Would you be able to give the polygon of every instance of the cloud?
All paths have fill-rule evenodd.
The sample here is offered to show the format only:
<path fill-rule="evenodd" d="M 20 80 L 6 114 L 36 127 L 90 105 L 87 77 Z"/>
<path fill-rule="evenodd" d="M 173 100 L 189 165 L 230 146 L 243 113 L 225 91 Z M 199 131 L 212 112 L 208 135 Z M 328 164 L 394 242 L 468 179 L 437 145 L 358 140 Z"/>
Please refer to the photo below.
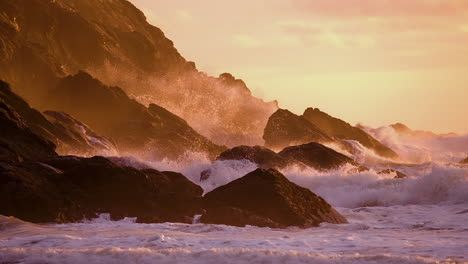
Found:
<path fill-rule="evenodd" d="M 246 34 L 239 34 L 232 36 L 232 39 L 231 39 L 233 43 L 244 48 L 257 48 L 263 46 L 263 43 L 258 39 L 250 35 Z"/>
<path fill-rule="evenodd" d="M 178 10 L 176 13 L 176 15 L 178 19 L 179 20 L 185 22 L 191 21 L 193 20 L 193 16 L 186 10 Z"/>
<path fill-rule="evenodd" d="M 320 16 L 371 16 L 453 16 L 466 15 L 468 8 L 468 0 L 344 0 L 294 0 L 294 3 L 299 10 Z"/>

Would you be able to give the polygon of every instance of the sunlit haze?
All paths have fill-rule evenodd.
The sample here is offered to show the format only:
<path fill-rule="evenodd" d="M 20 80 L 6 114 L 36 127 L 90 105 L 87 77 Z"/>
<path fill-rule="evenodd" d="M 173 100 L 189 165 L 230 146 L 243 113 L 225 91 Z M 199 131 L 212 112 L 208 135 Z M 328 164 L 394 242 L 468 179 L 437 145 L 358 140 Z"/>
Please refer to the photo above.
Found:
<path fill-rule="evenodd" d="M 163 30 L 167 37 L 174 41 L 175 46 L 185 58 L 196 62 L 199 69 L 214 76 L 227 71 L 244 80 L 255 95 L 266 100 L 278 100 L 281 106 L 301 115 L 306 107 L 317 107 L 330 114 L 354 124 L 360 122 L 374 127 L 401 121 L 414 129 L 429 130 L 442 133 L 451 132 L 464 133 L 468 132 L 468 15 L 468 0 L 402 0 L 390 1 L 352 0 L 348 1 L 330 0 L 296 0 L 228 1 L 222 0 L 202 1 L 180 0 L 175 1 L 155 0 L 131 0 L 134 4 L 144 12 L 149 22 Z"/>

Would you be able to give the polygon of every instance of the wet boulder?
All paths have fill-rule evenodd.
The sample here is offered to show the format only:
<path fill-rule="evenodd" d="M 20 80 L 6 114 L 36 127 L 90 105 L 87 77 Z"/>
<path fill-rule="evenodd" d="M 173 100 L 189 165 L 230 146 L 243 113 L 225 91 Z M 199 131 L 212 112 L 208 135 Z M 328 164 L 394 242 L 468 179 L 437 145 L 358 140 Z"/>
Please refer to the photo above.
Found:
<path fill-rule="evenodd" d="M 206 213 L 201 217 L 200 221 L 204 223 L 233 225 L 238 226 L 252 225 L 257 226 L 280 227 L 282 228 L 290 226 L 305 227 L 318 226 L 321 222 L 337 223 L 347 223 L 347 220 L 322 198 L 309 190 L 292 183 L 288 179 L 275 169 L 258 169 L 241 178 L 231 182 L 212 191 L 206 194 L 203 199 L 203 203 Z"/>
<path fill-rule="evenodd" d="M 326 170 L 335 169 L 340 167 L 346 164 L 350 164 L 356 167 L 359 171 L 363 170 L 367 170 L 367 168 L 359 164 L 352 159 L 332 149 L 318 143 L 314 142 L 311 143 L 295 146 L 288 147 L 279 152 L 278 155 L 288 162 L 292 162 L 301 163 L 307 166 L 320 170 Z"/>
<path fill-rule="evenodd" d="M 259 167 L 264 169 L 273 168 L 279 168 L 287 166 L 287 161 L 285 160 L 273 151 L 267 148 L 260 146 L 238 146 L 231 149 L 225 151 L 218 156 L 216 160 L 248 160 L 259 165 Z"/>

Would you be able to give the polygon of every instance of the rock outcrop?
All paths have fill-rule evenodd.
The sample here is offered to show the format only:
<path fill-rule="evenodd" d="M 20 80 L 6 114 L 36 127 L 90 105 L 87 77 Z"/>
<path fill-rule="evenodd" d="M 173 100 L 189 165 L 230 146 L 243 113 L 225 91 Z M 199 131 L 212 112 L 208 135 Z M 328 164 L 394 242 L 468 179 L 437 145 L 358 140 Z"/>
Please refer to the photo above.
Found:
<path fill-rule="evenodd" d="M 72 146 L 62 145 L 61 153 L 74 154 L 84 156 L 93 156 L 99 154 L 116 155 L 118 151 L 114 143 L 109 139 L 99 135 L 88 126 L 64 112 L 46 111 L 43 114 L 53 125 L 65 133 L 75 144 Z"/>
<path fill-rule="evenodd" d="M 331 116 L 321 111 L 317 108 L 307 108 L 303 115 L 304 118 L 329 135 L 339 139 L 350 140 L 355 140 L 361 143 L 365 147 L 369 149 L 374 151 L 378 155 L 388 158 L 399 158 L 398 154 L 388 147 L 383 144 L 361 129 L 357 127 L 352 126 L 344 121 L 340 119 Z"/>
<path fill-rule="evenodd" d="M 83 158 L 72 156 L 62 156 L 49 159 L 42 162 L 26 162 L 15 164 L 0 163 L 0 214 L 15 217 L 32 222 L 73 222 L 88 218 L 96 217 L 97 213 L 110 213 L 112 219 L 120 219 L 124 217 L 137 217 L 137 222 L 182 222 L 191 223 L 191 217 L 195 214 L 200 213 L 200 201 L 203 190 L 180 174 L 172 172 L 162 172 L 151 169 L 139 170 L 134 168 L 120 166 L 103 157 Z"/>
<path fill-rule="evenodd" d="M 468 164 L 468 157 L 460 161 L 461 164 Z"/>
<path fill-rule="evenodd" d="M 274 150 L 280 150 L 289 146 L 298 145 L 311 142 L 330 143 L 336 141 L 313 124 L 307 121 L 304 117 L 296 115 L 287 110 L 279 109 L 272 115 L 271 115 L 265 128 L 263 138 L 265 141 L 265 146 Z"/>
<path fill-rule="evenodd" d="M 84 72 L 79 72 L 78 74 L 61 79 L 57 87 L 49 97 L 49 104 L 54 109 L 68 113 L 90 126 L 98 133 L 112 139 L 121 152 L 141 155 L 150 159 L 161 159 L 165 158 L 176 159 L 181 155 L 188 151 L 205 153 L 213 159 L 226 148 L 219 146 L 199 134 L 182 119 L 156 104 L 151 104 L 147 107 L 128 97 L 124 91 L 118 87 L 108 87 Z"/>
<path fill-rule="evenodd" d="M 38 160 L 48 158 L 57 155 L 55 151 L 55 145 L 50 141 L 34 133 L 17 111 L 6 102 L 3 96 L 0 99 L 0 161 L 19 162 L 26 160 Z M 7 87 L 5 83 L 0 83 L 1 93 L 5 92 Z"/>
<path fill-rule="evenodd" d="M 71 153 L 90 156 L 102 153 L 115 154 L 116 152 L 115 146 L 107 139 L 98 135 L 86 125 L 67 114 L 48 111 L 44 115 L 32 107 L 22 98 L 13 92 L 7 83 L 0 81 L 0 98 L 3 102 L 3 107 L 6 112 L 10 112 L 10 116 L 17 116 L 20 121 L 32 132 L 44 140 L 49 141 L 55 144 L 54 151 L 63 154 L 67 154 Z M 21 145 L 22 141 L 19 137 L 16 141 L 10 140 L 6 144 L 14 145 L 16 143 Z M 11 126 L 5 125 L 5 129 Z M 7 139 L 5 134 L 3 141 Z M 10 136 L 15 134 L 10 132 Z M 14 111 L 15 115 L 11 115 Z"/>
<path fill-rule="evenodd" d="M 204 206 L 206 211 L 200 219 L 202 223 L 221 224 L 239 226 L 252 225 L 256 226 L 279 227 L 295 226 L 302 227 L 318 226 L 321 222 L 338 223 L 347 223 L 346 219 L 341 215 L 329 204 L 322 198 L 310 191 L 291 182 L 276 170 L 272 169 L 266 170 L 258 169 L 241 178 L 231 182 L 208 193 L 204 197 Z"/>

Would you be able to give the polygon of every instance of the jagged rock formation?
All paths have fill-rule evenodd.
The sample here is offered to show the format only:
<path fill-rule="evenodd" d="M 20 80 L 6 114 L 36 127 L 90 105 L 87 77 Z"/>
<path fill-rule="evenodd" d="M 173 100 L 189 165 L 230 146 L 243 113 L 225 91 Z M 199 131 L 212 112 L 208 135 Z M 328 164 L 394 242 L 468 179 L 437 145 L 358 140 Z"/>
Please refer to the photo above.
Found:
<path fill-rule="evenodd" d="M 19 162 L 25 160 L 34 160 L 47 158 L 56 155 L 55 150 L 55 145 L 51 142 L 39 136 L 33 132 L 21 118 L 18 113 L 1 98 L 0 99 L 0 161 Z"/>
<path fill-rule="evenodd" d="M 287 110 L 279 109 L 272 115 L 271 115 L 265 128 L 263 138 L 265 141 L 265 146 L 275 150 L 279 150 L 289 146 L 302 144 L 311 142 L 330 143 L 336 141 L 313 124 L 307 121 L 304 117 L 296 115 Z"/>
<path fill-rule="evenodd" d="M 15 217 L 32 222 L 73 222 L 88 218 L 96 217 L 98 213 L 110 213 L 112 219 L 120 219 L 124 217 L 138 217 L 137 222 L 185 222 L 190 223 L 193 215 L 200 212 L 200 202 L 202 189 L 191 182 L 181 174 L 169 172 L 161 172 L 149 169 L 143 170 L 120 166 L 103 157 L 83 158 L 72 156 L 50 158 L 42 162 L 25 162 L 17 164 L 0 163 L 0 214 Z"/>
<path fill-rule="evenodd" d="M 338 223 L 347 223 L 346 219 L 341 215 L 330 205 L 326 201 L 309 190 L 301 187 L 291 182 L 279 172 L 273 169 L 266 170 L 258 169 L 241 178 L 218 188 L 208 193 L 204 197 L 204 205 L 207 211 L 200 219 L 202 223 L 223 224 L 238 226 L 253 225 L 257 226 L 280 227 L 294 226 L 305 227 L 318 226 L 321 222 Z"/>
<path fill-rule="evenodd" d="M 72 117 L 63 113 L 70 121 L 73 120 L 74 124 L 69 123 L 51 122 L 38 111 L 30 107 L 28 103 L 12 91 L 7 83 L 0 81 L 0 99 L 2 103 L 3 122 L 7 122 L 2 125 L 2 135 L 0 139 L 6 141 L 2 144 L 7 148 L 16 151 L 19 159 L 35 160 L 34 155 L 41 158 L 50 157 L 50 153 L 73 153 L 85 155 L 90 155 L 105 152 L 115 152 L 112 143 L 92 131 L 85 125 Z M 34 133 L 39 141 L 43 142 L 36 148 L 27 149 L 27 147 L 20 147 L 23 145 L 34 145 L 29 140 L 33 138 L 29 133 Z M 41 155 L 40 153 L 47 150 L 48 155 Z M 13 132 L 7 129 L 17 127 Z M 44 144 L 51 145 L 44 148 Z M 15 126 L 11 125 L 16 122 Z M 85 131 L 80 130 L 85 128 Z M 25 153 L 30 152 L 30 154 Z"/>
<path fill-rule="evenodd" d="M 398 158 L 398 154 L 388 147 L 384 145 L 376 139 L 361 129 L 357 127 L 352 126 L 344 121 L 340 119 L 331 116 L 321 111 L 317 108 L 307 108 L 304 113 L 303 117 L 329 135 L 338 138 L 348 140 L 355 140 L 361 143 L 365 147 L 373 151 L 377 154 L 383 157 L 392 158 Z"/>
<path fill-rule="evenodd" d="M 90 126 L 100 134 L 108 137 L 114 140 L 120 151 L 140 154 L 151 159 L 160 159 L 167 158 L 176 159 L 187 151 L 203 152 L 214 158 L 226 148 L 213 143 L 193 130 L 184 120 L 161 107 L 154 104 L 147 107 L 130 98 L 118 87 L 108 87 L 84 72 L 80 72 L 75 75 L 63 78 L 49 97 L 50 106 L 54 109 L 69 113 Z"/>
<path fill-rule="evenodd" d="M 143 13 L 126 0 L 18 0 L 14 1 L 0 0 L 0 77 L 11 83 L 19 94 L 41 110 L 50 109 L 46 98 L 59 79 L 82 70 L 90 72 L 97 78 L 109 85 L 122 87 L 125 91 L 147 105 L 155 103 L 182 117 L 199 132 L 220 144 L 238 145 L 243 144 L 262 144 L 261 135 L 268 118 L 277 108 L 276 102 L 266 103 L 252 96 L 244 81 L 236 80 L 231 74 L 223 74 L 218 78 L 211 77 L 197 70 L 194 63 L 186 61 L 174 47 L 172 41 L 166 38 L 160 29 L 148 24 Z"/>

